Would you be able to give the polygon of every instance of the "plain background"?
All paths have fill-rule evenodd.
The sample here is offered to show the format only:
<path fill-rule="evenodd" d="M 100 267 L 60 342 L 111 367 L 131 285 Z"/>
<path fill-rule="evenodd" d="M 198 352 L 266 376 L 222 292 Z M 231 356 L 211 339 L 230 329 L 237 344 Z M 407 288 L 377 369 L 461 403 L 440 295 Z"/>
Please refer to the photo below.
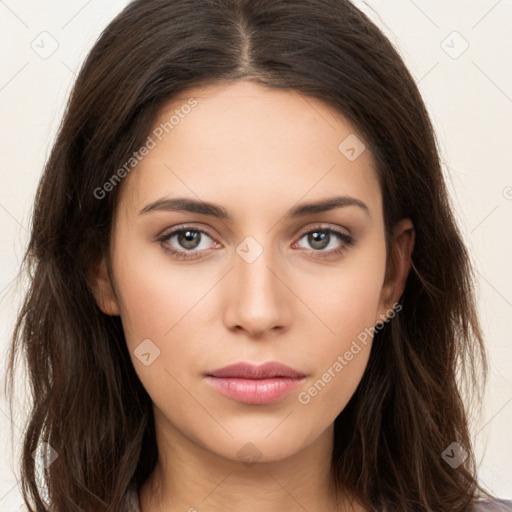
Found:
<path fill-rule="evenodd" d="M 439 138 L 443 162 L 457 217 L 477 270 L 479 307 L 491 366 L 486 398 L 481 417 L 475 419 L 472 431 L 477 450 L 482 484 L 502 498 L 512 498 L 512 439 L 510 426 L 512 422 L 512 342 L 509 325 L 512 314 L 512 162 L 510 154 L 512 143 L 512 61 L 509 50 L 512 46 L 512 0 L 395 0 L 367 0 L 366 4 L 353 0 L 383 30 L 396 46 L 419 85 Z M 0 257 L 0 350 L 3 364 L 22 291 L 13 285 L 28 237 L 28 228 L 35 189 L 62 115 L 65 103 L 77 71 L 100 32 L 128 2 L 119 0 L 54 0 L 38 3 L 19 0 L 0 0 L 0 107 L 1 111 L 0 192 L 0 227 L 2 238 Z M 3 448 L 0 452 L 0 511 L 17 511 L 22 503 L 13 469 L 17 472 L 17 466 L 10 454 L 10 431 L 14 433 L 13 446 L 17 449 L 22 416 L 11 417 L 3 393 L 0 399 L 0 440 Z"/>

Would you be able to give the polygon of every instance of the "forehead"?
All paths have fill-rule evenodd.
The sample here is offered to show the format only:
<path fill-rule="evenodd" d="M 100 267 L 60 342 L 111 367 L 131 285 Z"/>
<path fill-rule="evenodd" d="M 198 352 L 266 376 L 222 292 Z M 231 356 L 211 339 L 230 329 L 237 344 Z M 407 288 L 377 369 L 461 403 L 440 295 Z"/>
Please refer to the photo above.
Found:
<path fill-rule="evenodd" d="M 145 204 L 162 196 L 188 196 L 216 202 L 235 203 L 239 209 L 243 206 L 252 211 L 275 209 L 285 204 L 289 206 L 300 201 L 337 194 L 346 194 L 359 197 L 372 209 L 381 210 L 380 193 L 372 155 L 356 131 L 341 114 L 320 101 L 292 90 L 270 89 L 248 81 L 231 84 L 188 89 L 167 102 L 160 110 L 149 134 L 152 147 L 123 182 L 121 200 L 125 207 L 139 211 Z"/>

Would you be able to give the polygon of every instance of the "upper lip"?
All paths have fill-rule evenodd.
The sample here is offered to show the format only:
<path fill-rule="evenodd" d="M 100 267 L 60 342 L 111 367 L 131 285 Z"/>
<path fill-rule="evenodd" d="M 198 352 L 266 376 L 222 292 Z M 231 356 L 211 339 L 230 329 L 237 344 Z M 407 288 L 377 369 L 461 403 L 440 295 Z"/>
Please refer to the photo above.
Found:
<path fill-rule="evenodd" d="M 306 375 L 297 371 L 290 367 L 278 362 L 268 362 L 261 365 L 255 365 L 245 362 L 241 362 L 226 366 L 208 373 L 207 376 L 220 377 L 228 377 L 252 379 L 260 379 L 280 377 L 291 378 L 302 378 Z"/>

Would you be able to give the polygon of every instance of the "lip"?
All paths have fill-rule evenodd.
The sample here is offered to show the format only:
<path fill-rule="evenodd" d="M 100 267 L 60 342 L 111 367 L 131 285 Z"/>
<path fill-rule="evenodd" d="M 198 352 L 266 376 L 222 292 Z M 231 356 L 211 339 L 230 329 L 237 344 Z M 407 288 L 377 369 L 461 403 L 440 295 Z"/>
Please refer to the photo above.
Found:
<path fill-rule="evenodd" d="M 219 369 L 211 371 L 206 375 L 216 377 L 229 377 L 247 379 L 267 379 L 276 377 L 297 378 L 304 378 L 306 375 L 290 367 L 278 362 L 271 361 L 260 365 L 255 365 L 245 362 L 235 363 Z"/>
<path fill-rule="evenodd" d="M 269 362 L 258 366 L 243 362 L 230 365 L 206 374 L 207 381 L 212 387 L 225 396 L 234 400 L 244 403 L 258 405 L 273 403 L 283 398 L 299 385 L 305 379 L 306 375 L 286 365 L 276 362 Z"/>

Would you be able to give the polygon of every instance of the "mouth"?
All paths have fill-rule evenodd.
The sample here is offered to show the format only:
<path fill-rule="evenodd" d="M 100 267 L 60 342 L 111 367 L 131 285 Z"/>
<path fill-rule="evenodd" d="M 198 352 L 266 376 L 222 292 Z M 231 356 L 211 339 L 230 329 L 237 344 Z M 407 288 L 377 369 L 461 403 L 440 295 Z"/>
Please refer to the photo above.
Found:
<path fill-rule="evenodd" d="M 206 373 L 207 382 L 217 391 L 227 397 L 242 403 L 257 405 L 269 404 L 279 401 L 304 381 L 306 375 L 278 362 L 271 362 L 258 366 L 247 363 L 239 363 Z"/>

